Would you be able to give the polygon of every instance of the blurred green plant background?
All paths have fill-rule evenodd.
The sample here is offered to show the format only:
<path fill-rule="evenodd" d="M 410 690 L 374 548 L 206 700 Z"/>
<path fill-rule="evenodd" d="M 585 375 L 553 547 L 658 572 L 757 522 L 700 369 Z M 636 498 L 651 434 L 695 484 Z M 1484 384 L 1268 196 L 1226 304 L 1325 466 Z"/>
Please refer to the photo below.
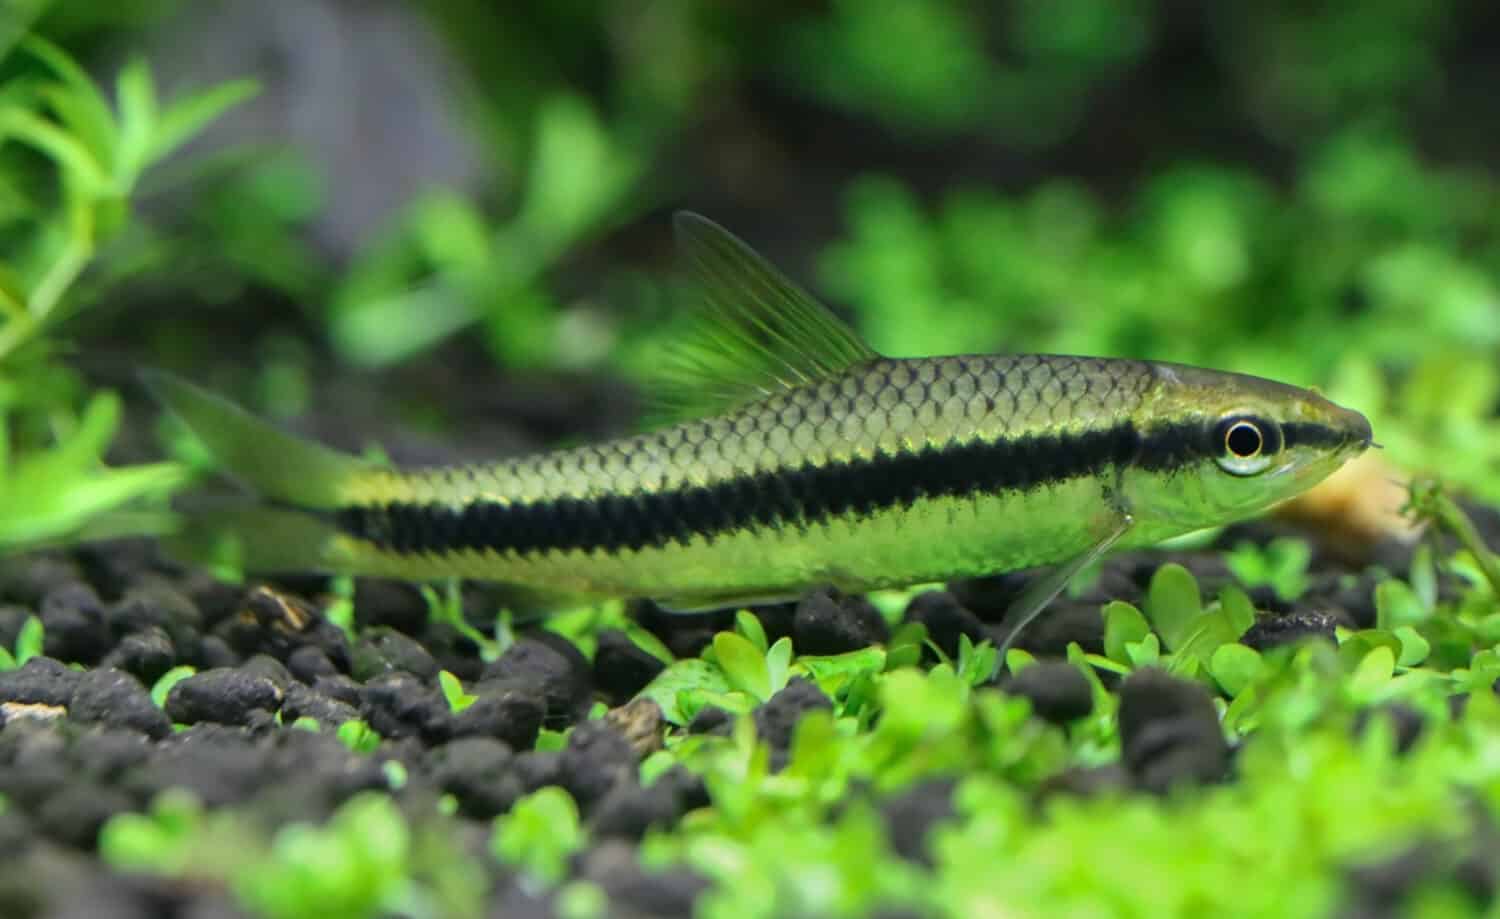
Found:
<path fill-rule="evenodd" d="M 122 427 L 120 391 L 134 406 L 133 367 L 170 366 L 283 419 L 312 414 L 314 432 L 350 447 L 380 440 L 401 456 L 504 449 L 629 428 L 637 408 L 617 392 L 647 380 L 689 294 L 671 279 L 670 211 L 690 207 L 726 224 L 848 314 L 879 349 L 901 356 L 958 351 L 1055 351 L 1189 361 L 1315 385 L 1371 415 L 1391 460 L 1500 501 L 1500 185 L 1493 108 L 1500 12 L 1474 2 L 1188 4 L 1146 0 L 929 0 L 911 3 L 696 0 L 531 3 L 310 0 L 293 4 L 124 0 L 108 4 L 4 0 L 0 8 L 0 551 L 78 534 L 125 509 L 157 508 L 195 457 L 161 465 L 148 413 Z"/>

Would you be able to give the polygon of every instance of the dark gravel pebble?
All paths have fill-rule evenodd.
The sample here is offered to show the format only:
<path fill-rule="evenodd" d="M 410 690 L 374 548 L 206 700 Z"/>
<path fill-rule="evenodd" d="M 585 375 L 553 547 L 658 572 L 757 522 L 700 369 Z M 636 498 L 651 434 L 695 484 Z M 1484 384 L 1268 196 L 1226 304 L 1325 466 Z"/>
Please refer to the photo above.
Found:
<path fill-rule="evenodd" d="M 694 734 L 718 734 L 727 735 L 733 724 L 733 714 L 717 706 L 707 705 L 698 711 L 687 726 L 687 732 Z"/>
<path fill-rule="evenodd" d="M 545 700 L 530 687 L 514 687 L 508 683 L 477 684 L 477 698 L 464 710 L 451 717 L 450 731 L 452 737 L 484 737 L 497 739 L 516 749 L 528 749 L 535 744 L 545 715 Z"/>
<path fill-rule="evenodd" d="M 1361 735 L 1367 729 L 1372 718 L 1381 717 L 1388 719 L 1393 727 L 1397 753 L 1407 753 L 1420 737 L 1424 730 L 1426 718 L 1424 714 L 1408 704 L 1398 701 L 1390 702 L 1360 710 L 1355 718 L 1354 729 L 1356 735 Z"/>
<path fill-rule="evenodd" d="M 151 625 L 125 636 L 101 661 L 101 666 L 114 668 L 131 674 L 147 684 L 153 683 L 174 666 L 177 661 L 176 648 L 167 632 L 161 626 Z"/>
<path fill-rule="evenodd" d="M 1241 643 L 1259 651 L 1263 651 L 1311 637 L 1335 641 L 1336 620 L 1331 614 L 1309 609 L 1297 609 L 1288 614 L 1260 617 L 1240 639 Z"/>
<path fill-rule="evenodd" d="M 1024 629 L 1013 645 L 1038 657 L 1065 657 L 1070 643 L 1077 643 L 1088 653 L 1103 653 L 1104 625 L 1100 604 L 1058 599 L 1054 601 L 1032 622 Z M 1011 631 L 1007 623 L 992 627 L 991 638 L 998 648 Z"/>
<path fill-rule="evenodd" d="M 633 780 L 639 760 L 627 738 L 609 724 L 598 719 L 577 725 L 570 735 L 567 745 L 561 753 L 559 765 L 559 784 L 571 794 L 584 814 L 589 816 L 594 805 L 619 783 Z"/>
<path fill-rule="evenodd" d="M 340 672 L 325 652 L 314 646 L 306 645 L 296 649 L 288 656 L 286 664 L 288 671 L 298 680 L 308 685 L 314 685 L 319 678 L 337 676 Z"/>
<path fill-rule="evenodd" d="M 529 793 L 546 786 L 562 784 L 562 756 L 560 751 L 546 751 L 528 750 L 516 755 L 514 762 L 514 772 L 525 791 Z"/>
<path fill-rule="evenodd" d="M 221 669 L 204 671 L 190 676 L 174 685 L 167 695 L 164 708 L 174 722 L 185 724 L 205 722 L 229 725 L 249 725 L 255 712 L 274 712 L 281 703 L 283 694 L 270 679 L 238 669 Z"/>
<path fill-rule="evenodd" d="M 443 792 L 453 795 L 458 803 L 460 812 L 469 817 L 486 820 L 509 810 L 513 803 L 527 791 L 520 776 L 511 768 L 514 755 L 511 748 L 501 741 L 484 737 L 467 737 L 434 748 L 429 756 L 434 782 Z"/>
<path fill-rule="evenodd" d="M 135 730 L 157 739 L 165 737 L 171 729 L 168 713 L 157 707 L 151 698 L 149 691 L 133 676 L 122 671 L 102 667 L 84 672 L 78 682 L 69 708 L 70 718 L 82 722 L 96 722 Z"/>
<path fill-rule="evenodd" d="M 312 684 L 312 688 L 317 692 L 337 701 L 343 702 L 356 708 L 362 704 L 364 689 L 361 685 L 350 678 L 342 675 L 334 675 L 326 677 L 319 677 Z"/>
<path fill-rule="evenodd" d="M 815 684 L 803 677 L 792 677 L 784 688 L 754 710 L 753 714 L 758 736 L 775 751 L 786 751 L 790 745 L 796 724 L 806 712 L 817 709 L 832 710 L 832 702 Z"/>
<path fill-rule="evenodd" d="M 889 628 L 877 609 L 861 595 L 842 595 L 832 590 L 817 590 L 803 597 L 797 605 L 794 621 L 793 644 L 798 653 L 816 655 L 837 654 L 860 649 L 889 640 Z"/>
<path fill-rule="evenodd" d="M 1044 720 L 1057 724 L 1063 724 L 1087 716 L 1093 709 L 1093 689 L 1087 678 L 1073 664 L 1063 661 L 1039 661 L 1000 681 L 999 686 L 1004 692 L 1024 697 L 1031 701 L 1033 711 Z"/>
<path fill-rule="evenodd" d="M 234 651 L 224 639 L 216 635 L 210 635 L 204 637 L 200 644 L 199 657 L 199 668 L 205 670 L 224 668 L 232 668 L 238 665 L 242 659 L 240 654 Z"/>
<path fill-rule="evenodd" d="M 1174 678 L 1153 667 L 1133 672 L 1121 685 L 1118 718 L 1125 765 L 1141 788 L 1159 793 L 1176 784 L 1209 782 L 1221 779 L 1227 771 L 1229 753 L 1211 697 L 1202 684 Z"/>
<path fill-rule="evenodd" d="M 285 691 L 280 710 L 284 724 L 290 724 L 303 717 L 309 717 L 325 728 L 334 728 L 348 721 L 359 718 L 359 712 L 354 706 L 300 684 L 294 684 Z"/>
<path fill-rule="evenodd" d="M 640 647 L 621 630 L 609 629 L 600 632 L 593 663 L 593 682 L 598 691 L 614 704 L 619 704 L 631 698 L 665 668 L 665 663 Z"/>
<path fill-rule="evenodd" d="M 684 811 L 684 803 L 678 789 L 671 784 L 659 782 L 644 787 L 632 781 L 620 781 L 594 806 L 589 826 L 590 832 L 598 838 L 617 837 L 633 840 L 640 840 L 651 827 L 663 828 L 672 825 Z"/>
<path fill-rule="evenodd" d="M 931 855 L 927 846 L 928 832 L 939 822 L 952 819 L 955 815 L 952 797 L 955 784 L 951 779 L 935 779 L 919 783 L 888 799 L 882 807 L 890 842 L 895 852 L 904 858 L 927 865 L 931 865 Z"/>
<path fill-rule="evenodd" d="M 285 665 L 274 658 L 264 654 L 257 654 L 244 662 L 238 669 L 243 673 L 264 678 L 268 680 L 279 690 L 283 692 L 296 681 Z"/>
<path fill-rule="evenodd" d="M 37 812 L 38 824 L 50 837 L 62 843 L 87 851 L 94 848 L 99 830 L 109 818 L 119 813 L 136 810 L 137 805 L 133 798 L 117 789 L 88 782 L 72 782 L 49 797 Z"/>
<path fill-rule="evenodd" d="M 0 702 L 68 706 L 81 675 L 79 671 L 72 670 L 56 659 L 42 656 L 33 658 L 16 670 L 0 672 Z"/>
<path fill-rule="evenodd" d="M 351 652 L 351 673 L 356 680 L 365 681 L 391 673 L 404 672 L 429 681 L 436 676 L 439 668 L 435 659 L 422 645 L 408 635 L 383 627 L 373 628 L 355 644 Z"/>
<path fill-rule="evenodd" d="M 962 606 L 950 591 L 928 591 L 918 595 L 911 600 L 904 613 L 905 621 L 920 623 L 925 627 L 929 638 L 951 659 L 956 659 L 959 651 L 961 636 L 967 635 L 972 643 L 976 644 L 988 637 L 984 625 L 976 615 Z"/>
<path fill-rule="evenodd" d="M 985 623 L 998 623 L 1004 618 L 1010 606 L 1030 582 L 1034 574 L 1030 571 L 1016 571 L 989 576 L 955 581 L 947 584 L 947 590 L 962 607 L 972 612 Z"/>
<path fill-rule="evenodd" d="M 579 876 L 602 887 L 608 899 L 611 915 L 690 919 L 694 914 L 694 906 L 700 896 L 710 888 L 708 880 L 690 869 L 676 868 L 648 872 L 642 867 L 635 848 L 623 840 L 607 839 L 583 854 L 579 860 Z"/>
<path fill-rule="evenodd" d="M 44 647 L 47 655 L 66 662 L 90 665 L 98 662 L 111 648 L 113 640 L 102 603 L 91 586 L 74 582 L 60 585 L 50 590 L 42 600 L 39 615 L 45 630 Z"/>
<path fill-rule="evenodd" d="M 428 744 L 445 742 L 450 736 L 451 711 L 447 702 L 438 691 L 426 685 L 410 674 L 396 672 L 375 678 L 364 685 L 360 694 L 360 710 L 362 718 L 376 731 L 384 737 L 396 738 L 416 736 Z"/>
<path fill-rule="evenodd" d="M 543 632 L 520 639 L 496 660 L 485 668 L 484 679 L 515 685 L 535 686 L 544 696 L 546 707 L 546 724 L 551 727 L 558 727 L 577 721 L 587 712 L 592 692 L 592 667 L 579 650 L 564 638 Z"/>

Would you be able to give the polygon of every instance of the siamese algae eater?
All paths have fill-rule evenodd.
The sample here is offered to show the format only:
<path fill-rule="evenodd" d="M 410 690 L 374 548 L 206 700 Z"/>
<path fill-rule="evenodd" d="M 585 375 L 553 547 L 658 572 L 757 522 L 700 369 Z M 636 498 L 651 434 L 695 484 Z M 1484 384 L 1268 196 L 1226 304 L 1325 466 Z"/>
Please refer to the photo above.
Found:
<path fill-rule="evenodd" d="M 700 335 L 678 364 L 676 393 L 696 416 L 627 438 L 478 465 L 396 470 L 295 439 L 201 389 L 161 373 L 147 376 L 153 391 L 198 435 L 221 464 L 271 502 L 236 523 L 245 567 L 331 571 L 425 580 L 452 576 L 496 580 L 565 594 L 643 596 L 682 611 L 790 598 L 815 585 L 858 591 L 1052 565 L 1016 602 L 1010 617 L 1017 633 L 1081 568 L 1112 547 L 1136 547 L 1246 517 L 1310 487 L 1372 444 L 1368 419 L 1309 390 L 1245 375 L 1152 361 L 1047 355 L 967 355 L 898 360 L 877 354 L 855 332 L 730 233 L 698 215 L 676 216 L 678 245 L 703 287 Z"/>

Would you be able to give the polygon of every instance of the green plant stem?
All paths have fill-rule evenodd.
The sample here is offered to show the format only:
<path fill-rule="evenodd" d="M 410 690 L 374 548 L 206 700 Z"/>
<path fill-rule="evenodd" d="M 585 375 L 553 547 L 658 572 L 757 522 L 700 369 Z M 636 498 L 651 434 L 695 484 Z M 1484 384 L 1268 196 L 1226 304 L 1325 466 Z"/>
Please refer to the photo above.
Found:
<path fill-rule="evenodd" d="M 1411 489 L 1411 503 L 1420 515 L 1433 520 L 1453 534 L 1464 548 L 1472 555 L 1494 594 L 1500 598 L 1500 559 L 1489 550 L 1469 517 L 1445 492 L 1439 482 L 1429 481 L 1413 482 Z"/>

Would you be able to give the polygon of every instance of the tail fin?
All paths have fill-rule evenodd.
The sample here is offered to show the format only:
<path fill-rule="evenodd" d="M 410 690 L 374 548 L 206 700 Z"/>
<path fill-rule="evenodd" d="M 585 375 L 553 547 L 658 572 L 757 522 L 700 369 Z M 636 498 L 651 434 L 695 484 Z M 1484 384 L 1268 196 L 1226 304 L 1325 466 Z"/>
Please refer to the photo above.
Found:
<path fill-rule="evenodd" d="M 141 378 L 154 396 L 197 435 L 229 474 L 242 481 L 264 497 L 306 509 L 331 509 L 339 506 L 346 487 L 362 472 L 374 467 L 362 460 L 295 437 L 254 416 L 229 401 L 173 375 L 158 371 L 144 371 Z"/>
<path fill-rule="evenodd" d="M 210 503 L 180 514 L 178 529 L 160 540 L 168 555 L 180 561 L 208 567 L 235 581 L 246 572 L 310 572 L 333 573 L 350 569 L 350 561 L 339 552 L 338 531 L 330 519 L 322 515 L 262 505 L 239 503 L 229 504 Z"/>

